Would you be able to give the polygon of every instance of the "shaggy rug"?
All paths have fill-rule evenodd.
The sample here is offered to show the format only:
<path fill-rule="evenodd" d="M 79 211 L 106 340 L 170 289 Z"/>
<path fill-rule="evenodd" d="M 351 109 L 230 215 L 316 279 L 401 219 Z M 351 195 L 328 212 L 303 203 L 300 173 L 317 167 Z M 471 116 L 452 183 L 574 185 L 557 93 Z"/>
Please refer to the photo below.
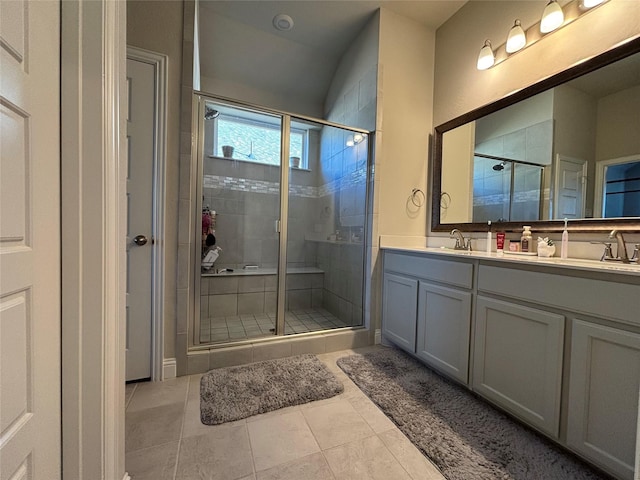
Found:
<path fill-rule="evenodd" d="M 311 354 L 265 361 L 240 366 L 221 368 L 210 371 L 202 377 L 200 387 L 201 409 L 201 420 L 203 424 L 214 425 L 237 420 L 286 407 L 332 397 L 343 392 L 343 385 L 316 356 Z"/>
<path fill-rule="evenodd" d="M 368 353 L 339 358 L 338 365 L 356 384 L 440 470 L 448 480 L 579 480 L 608 478 L 559 448 L 552 443 L 475 397 L 463 388 L 443 378 L 409 356 L 395 349 L 387 348 Z"/>

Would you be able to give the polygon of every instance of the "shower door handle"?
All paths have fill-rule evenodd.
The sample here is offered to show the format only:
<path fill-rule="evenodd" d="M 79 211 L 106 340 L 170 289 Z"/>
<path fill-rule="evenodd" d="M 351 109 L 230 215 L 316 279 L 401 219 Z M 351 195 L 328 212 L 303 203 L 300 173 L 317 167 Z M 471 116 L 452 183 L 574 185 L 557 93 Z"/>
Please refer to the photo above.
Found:
<path fill-rule="evenodd" d="M 144 235 L 137 235 L 133 240 L 134 243 L 139 246 L 142 246 L 146 244 L 148 240 L 146 236 Z"/>

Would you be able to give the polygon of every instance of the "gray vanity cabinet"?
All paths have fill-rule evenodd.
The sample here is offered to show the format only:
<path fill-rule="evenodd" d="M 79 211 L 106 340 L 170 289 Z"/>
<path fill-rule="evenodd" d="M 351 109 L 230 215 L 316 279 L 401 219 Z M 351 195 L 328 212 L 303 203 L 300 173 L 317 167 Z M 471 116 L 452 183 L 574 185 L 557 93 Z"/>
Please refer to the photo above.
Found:
<path fill-rule="evenodd" d="M 469 262 L 451 261 L 410 254 L 386 252 L 384 260 L 382 333 L 385 339 L 417 356 L 426 363 L 445 374 L 463 383 L 468 385 L 469 350 L 473 276 L 473 265 Z"/>
<path fill-rule="evenodd" d="M 640 387 L 640 334 L 590 323 L 575 318 L 573 322 L 567 434 L 567 442 L 570 447 L 601 464 L 621 478 L 633 479 L 638 405 L 638 394 Z"/>
<path fill-rule="evenodd" d="M 382 335 L 388 340 L 411 353 L 415 353 L 416 343 L 416 326 L 418 281 L 407 277 L 385 272 L 383 282 L 383 298 Z"/>
<path fill-rule="evenodd" d="M 463 383 L 468 384 L 469 346 L 472 294 L 466 291 L 436 285 L 421 281 L 419 285 L 417 335 L 416 355 L 426 363 L 456 379 Z"/>
<path fill-rule="evenodd" d="M 475 391 L 551 436 L 558 438 L 559 429 L 564 330 L 564 317 L 553 313 L 478 295 L 476 305 L 476 315 L 472 386 Z"/>

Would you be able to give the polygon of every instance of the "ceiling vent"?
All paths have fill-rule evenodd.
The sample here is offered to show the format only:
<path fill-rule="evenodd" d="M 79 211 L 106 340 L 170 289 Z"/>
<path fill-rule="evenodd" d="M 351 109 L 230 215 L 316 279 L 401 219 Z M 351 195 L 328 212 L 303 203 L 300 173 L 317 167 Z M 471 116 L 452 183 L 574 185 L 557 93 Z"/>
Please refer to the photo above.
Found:
<path fill-rule="evenodd" d="M 273 19 L 273 25 L 277 30 L 282 31 L 288 31 L 292 29 L 294 24 L 293 19 L 289 15 L 283 14 L 277 14 Z"/>

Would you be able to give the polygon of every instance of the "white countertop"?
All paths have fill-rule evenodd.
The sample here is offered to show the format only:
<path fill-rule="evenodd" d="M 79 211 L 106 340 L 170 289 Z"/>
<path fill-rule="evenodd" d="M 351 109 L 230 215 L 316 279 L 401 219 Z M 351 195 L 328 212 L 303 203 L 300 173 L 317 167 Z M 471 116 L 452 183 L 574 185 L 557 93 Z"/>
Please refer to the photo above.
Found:
<path fill-rule="evenodd" d="M 462 258 L 467 258 L 482 259 L 500 262 L 526 264 L 566 268 L 591 271 L 612 273 L 636 276 L 640 276 L 640 265 L 636 263 L 630 264 L 624 264 L 620 262 L 603 262 L 594 260 L 576 259 L 568 259 L 564 260 L 557 257 L 549 257 L 549 258 L 534 256 L 517 255 L 506 253 L 499 257 L 495 252 L 489 254 L 483 251 L 462 251 L 444 247 L 397 246 L 382 246 L 381 249 L 387 250 L 417 253 L 425 253 Z"/>

